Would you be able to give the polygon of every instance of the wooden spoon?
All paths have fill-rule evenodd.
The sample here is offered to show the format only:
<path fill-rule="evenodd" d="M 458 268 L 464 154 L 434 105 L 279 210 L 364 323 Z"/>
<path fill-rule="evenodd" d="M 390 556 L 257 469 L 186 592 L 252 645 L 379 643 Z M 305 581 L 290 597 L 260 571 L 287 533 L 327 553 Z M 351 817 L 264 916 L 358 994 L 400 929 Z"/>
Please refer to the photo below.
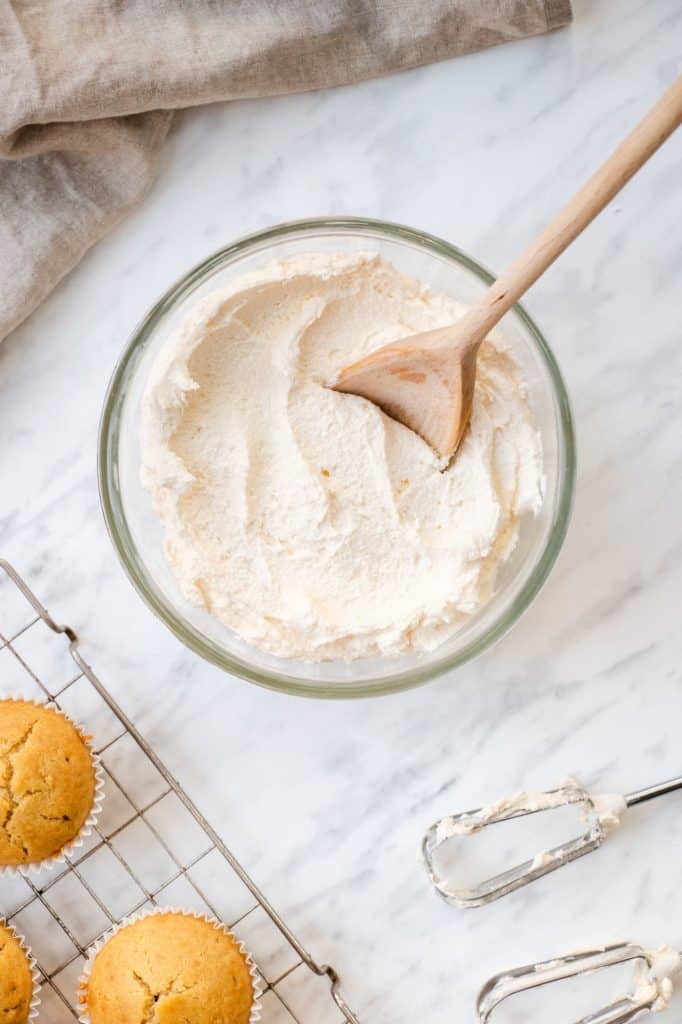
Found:
<path fill-rule="evenodd" d="M 527 290 L 611 200 L 682 122 L 682 75 L 602 166 L 474 306 L 455 325 L 410 336 L 385 346 L 345 368 L 332 386 L 336 391 L 353 394 L 369 399 L 390 416 L 416 432 L 442 457 L 450 459 L 458 448 L 470 419 L 474 390 L 478 349 L 488 333 Z"/>

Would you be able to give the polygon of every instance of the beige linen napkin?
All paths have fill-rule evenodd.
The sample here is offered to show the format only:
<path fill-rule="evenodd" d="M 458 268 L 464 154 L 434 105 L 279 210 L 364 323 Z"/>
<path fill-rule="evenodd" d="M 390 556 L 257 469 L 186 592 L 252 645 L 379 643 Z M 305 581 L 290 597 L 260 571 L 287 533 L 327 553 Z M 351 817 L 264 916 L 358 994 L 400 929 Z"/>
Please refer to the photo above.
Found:
<path fill-rule="evenodd" d="M 30 313 L 91 246 L 141 198 L 154 178 L 161 148 L 175 108 L 218 101 L 329 87 L 439 60 L 562 26 L 571 19 L 570 0 L 180 0 L 0 0 L 0 309 L 0 339 Z"/>

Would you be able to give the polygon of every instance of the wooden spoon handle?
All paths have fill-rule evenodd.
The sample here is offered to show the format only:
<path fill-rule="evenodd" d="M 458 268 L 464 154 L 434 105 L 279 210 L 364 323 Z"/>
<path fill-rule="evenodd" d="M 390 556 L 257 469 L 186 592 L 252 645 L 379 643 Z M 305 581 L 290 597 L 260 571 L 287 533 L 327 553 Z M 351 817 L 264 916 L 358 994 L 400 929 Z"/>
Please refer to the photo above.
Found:
<path fill-rule="evenodd" d="M 644 118 L 624 140 L 600 168 L 554 218 L 542 232 L 494 283 L 482 298 L 457 325 L 457 336 L 471 341 L 472 345 L 480 343 L 499 320 L 614 197 L 682 122 L 682 76 L 680 76 Z"/>

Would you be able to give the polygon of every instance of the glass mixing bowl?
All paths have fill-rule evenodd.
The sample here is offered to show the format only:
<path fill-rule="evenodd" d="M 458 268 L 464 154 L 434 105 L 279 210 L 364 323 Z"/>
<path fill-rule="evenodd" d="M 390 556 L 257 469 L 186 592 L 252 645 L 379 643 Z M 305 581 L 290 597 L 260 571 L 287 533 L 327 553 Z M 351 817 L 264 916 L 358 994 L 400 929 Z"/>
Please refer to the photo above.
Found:
<path fill-rule="evenodd" d="M 572 500 L 575 469 L 574 433 L 566 390 L 554 356 L 538 328 L 519 304 L 507 315 L 500 329 L 513 349 L 528 382 L 529 398 L 544 445 L 545 498 L 538 518 L 524 518 L 518 544 L 509 561 L 500 568 L 494 597 L 436 650 L 397 657 L 314 663 L 279 658 L 256 649 L 183 597 L 162 551 L 162 530 L 140 481 L 139 422 L 141 401 L 151 363 L 177 324 L 200 297 L 266 262 L 309 251 L 378 251 L 401 271 L 464 302 L 473 303 L 494 279 L 491 274 L 466 254 L 446 242 L 422 232 L 394 224 L 357 218 L 332 218 L 284 224 L 241 239 L 206 259 L 166 292 L 134 332 L 113 375 L 104 404 L 99 437 L 99 474 L 101 501 L 110 536 L 130 579 L 151 608 L 188 647 L 228 672 L 264 686 L 294 694 L 333 697 L 378 695 L 414 687 L 465 663 L 501 637 L 523 613 L 544 583 L 565 538 Z"/>

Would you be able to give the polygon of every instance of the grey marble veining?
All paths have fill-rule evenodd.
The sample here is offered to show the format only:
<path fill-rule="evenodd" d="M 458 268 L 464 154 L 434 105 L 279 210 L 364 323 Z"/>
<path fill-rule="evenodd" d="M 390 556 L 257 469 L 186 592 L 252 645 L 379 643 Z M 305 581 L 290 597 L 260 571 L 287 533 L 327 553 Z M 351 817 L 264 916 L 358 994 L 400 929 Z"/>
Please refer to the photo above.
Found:
<path fill-rule="evenodd" d="M 404 222 L 446 237 L 498 270 L 517 252 L 681 70 L 682 10 L 677 0 L 576 0 L 576 23 L 566 31 L 386 79 L 325 93 L 205 108 L 183 114 L 172 134 L 160 179 L 142 208 L 90 254 L 35 315 L 0 346 L 0 536 L 3 549 L 54 612 L 79 628 L 97 671 L 312 950 L 341 969 L 349 997 L 368 1024 L 436 1024 L 472 1018 L 474 991 L 494 970 L 585 944 L 620 938 L 681 945 L 682 817 L 679 794 L 636 810 L 601 851 L 503 902 L 464 915 L 442 904 L 429 892 L 414 855 L 422 831 L 436 816 L 483 802 L 523 785 L 548 786 L 572 773 L 605 791 L 635 788 L 682 771 L 682 630 L 682 447 L 680 314 L 682 134 L 672 140 L 533 290 L 526 303 L 554 347 L 572 395 L 580 447 L 575 513 L 562 555 L 539 599 L 507 638 L 478 661 L 426 688 L 369 702 L 328 704 L 280 697 L 228 677 L 189 654 L 155 619 L 123 578 L 98 509 L 94 442 L 104 389 L 125 339 L 151 303 L 188 266 L 239 235 L 278 221 L 321 214 L 365 214 Z"/>

